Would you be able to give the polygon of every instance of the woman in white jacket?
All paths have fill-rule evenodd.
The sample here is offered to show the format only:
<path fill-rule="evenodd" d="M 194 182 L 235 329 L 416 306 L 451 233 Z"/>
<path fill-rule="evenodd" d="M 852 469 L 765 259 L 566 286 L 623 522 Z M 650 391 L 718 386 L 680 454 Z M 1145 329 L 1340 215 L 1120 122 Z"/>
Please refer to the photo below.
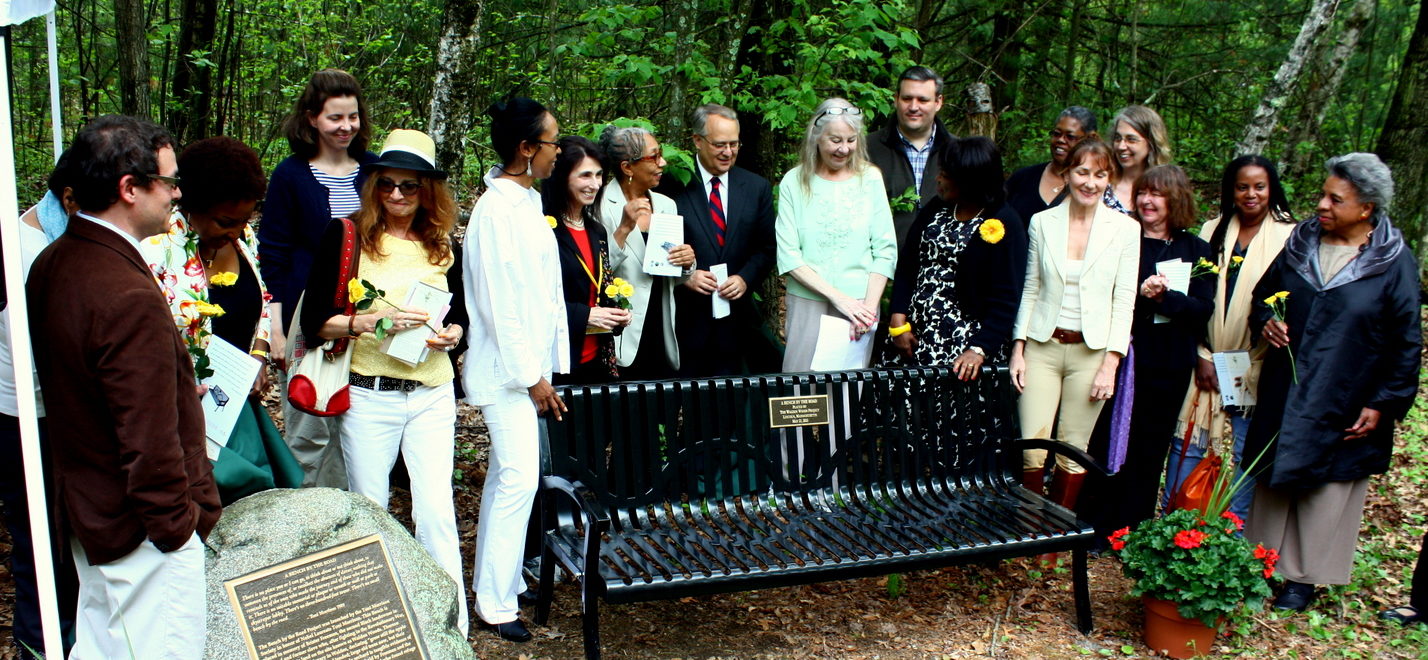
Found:
<path fill-rule="evenodd" d="M 1114 183 L 1114 157 L 1103 141 L 1087 139 L 1076 145 L 1069 156 L 1065 177 L 1069 192 L 1065 202 L 1031 217 L 1027 274 L 1014 331 L 1010 369 L 1014 384 L 1022 392 L 1019 408 L 1023 437 L 1048 439 L 1054 422 L 1059 423 L 1060 440 L 1084 450 L 1104 404 L 1114 393 L 1116 369 L 1128 349 L 1139 267 L 1140 227 L 1135 221 L 1101 203 L 1106 188 Z M 1075 505 L 1085 471 L 1060 455 L 1049 498 L 1069 508 Z M 1025 487 L 1039 493 L 1045 474 L 1046 451 L 1037 450 L 1024 453 Z"/>
<path fill-rule="evenodd" d="M 605 128 L 600 138 L 600 147 L 606 158 L 605 167 L 610 180 L 596 203 L 599 216 L 610 237 L 611 262 L 615 275 L 633 285 L 632 320 L 616 341 L 620 380 L 653 380 L 673 377 L 680 365 L 675 329 L 675 307 L 674 288 L 687 280 L 695 265 L 694 251 L 688 243 L 667 247 L 646 245 L 652 213 L 677 215 L 675 201 L 652 190 L 659 182 L 666 164 L 659 143 L 649 131 L 638 127 L 616 127 L 612 125 Z M 683 268 L 678 277 L 652 276 L 643 270 L 647 249 L 668 249 L 670 263 Z"/>
<path fill-rule="evenodd" d="M 494 147 L 503 162 L 485 175 L 487 189 L 475 205 L 469 221 L 463 255 L 466 303 L 471 322 L 470 340 L 462 377 L 469 402 L 480 407 L 490 434 L 490 451 L 477 532 L 473 581 L 477 613 L 485 627 L 508 641 L 529 642 L 531 634 L 519 618 L 519 596 L 524 590 L 520 573 L 527 526 L 539 479 L 539 415 L 550 414 L 558 420 L 566 407 L 550 383 L 553 373 L 569 372 L 569 342 L 557 244 L 533 181 L 550 177 L 559 151 L 557 120 L 537 102 L 520 96 L 493 104 L 488 110 Z"/>

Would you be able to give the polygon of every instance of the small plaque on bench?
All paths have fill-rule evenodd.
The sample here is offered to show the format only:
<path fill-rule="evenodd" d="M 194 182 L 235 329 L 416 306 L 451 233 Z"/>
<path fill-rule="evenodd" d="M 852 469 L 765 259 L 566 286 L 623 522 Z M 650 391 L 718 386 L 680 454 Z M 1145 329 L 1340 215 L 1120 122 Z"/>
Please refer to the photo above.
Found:
<path fill-rule="evenodd" d="M 770 427 L 777 428 L 826 425 L 830 423 L 829 405 L 829 395 L 816 395 L 780 397 L 768 398 Z"/>
<path fill-rule="evenodd" d="M 380 536 L 372 535 L 235 578 L 224 582 L 250 656 L 254 660 L 282 660 L 315 657 L 316 652 L 328 659 L 386 658 L 404 660 L 426 660 L 427 656 L 409 606 Z"/>

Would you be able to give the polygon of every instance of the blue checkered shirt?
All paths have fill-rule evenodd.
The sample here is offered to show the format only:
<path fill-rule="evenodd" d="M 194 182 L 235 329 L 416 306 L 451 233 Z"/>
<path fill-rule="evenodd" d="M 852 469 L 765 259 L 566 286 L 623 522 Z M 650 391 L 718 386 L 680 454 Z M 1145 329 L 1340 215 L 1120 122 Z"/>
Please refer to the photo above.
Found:
<path fill-rule="evenodd" d="M 937 132 L 934 130 L 923 148 L 919 149 L 906 139 L 899 130 L 898 135 L 905 153 L 909 160 L 914 177 L 914 190 L 921 194 L 923 175 L 930 154 L 933 148 Z"/>

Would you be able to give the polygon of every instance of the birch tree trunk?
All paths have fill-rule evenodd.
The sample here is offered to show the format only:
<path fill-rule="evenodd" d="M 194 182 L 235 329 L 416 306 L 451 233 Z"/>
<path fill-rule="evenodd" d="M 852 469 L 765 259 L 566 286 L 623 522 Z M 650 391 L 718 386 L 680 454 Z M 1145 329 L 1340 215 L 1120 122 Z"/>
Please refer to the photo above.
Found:
<path fill-rule="evenodd" d="M 1305 86 L 1302 104 L 1294 122 L 1289 128 L 1289 135 L 1282 160 L 1281 176 L 1291 177 L 1305 171 L 1315 153 L 1314 149 L 1302 146 L 1317 141 L 1329 106 L 1341 87 L 1349 59 L 1355 52 L 1362 33 L 1372 18 L 1377 0 L 1355 0 L 1335 43 L 1326 48 L 1313 83 Z"/>
<path fill-rule="evenodd" d="M 1321 38 L 1333 19 L 1340 0 L 1314 0 L 1298 35 L 1285 60 L 1264 92 L 1264 96 L 1237 147 L 1237 154 L 1257 154 L 1263 151 L 1277 126 L 1279 115 L 1300 75 L 1315 43 Z"/>
<path fill-rule="evenodd" d="M 1409 239 L 1416 239 L 1421 273 L 1428 272 L 1428 205 L 1428 149 L 1423 148 L 1428 142 L 1428 97 L 1428 6 L 1420 4 L 1418 19 L 1401 67 L 1396 91 L 1376 151 L 1392 169 L 1396 191 L 1390 212 L 1394 222 Z"/>
<path fill-rule="evenodd" d="M 145 9 L 143 0 L 114 0 L 121 108 L 121 114 L 144 118 L 151 118 L 148 86 L 150 77 L 148 63 Z"/>
<path fill-rule="evenodd" d="M 443 15 L 442 30 L 437 46 L 436 61 L 436 72 L 429 109 L 427 131 L 436 145 L 438 166 L 457 176 L 463 171 L 465 152 L 465 140 L 471 126 L 473 114 L 478 110 L 474 97 L 478 90 L 475 71 L 481 51 L 481 18 L 484 8 L 484 0 L 447 0 Z"/>

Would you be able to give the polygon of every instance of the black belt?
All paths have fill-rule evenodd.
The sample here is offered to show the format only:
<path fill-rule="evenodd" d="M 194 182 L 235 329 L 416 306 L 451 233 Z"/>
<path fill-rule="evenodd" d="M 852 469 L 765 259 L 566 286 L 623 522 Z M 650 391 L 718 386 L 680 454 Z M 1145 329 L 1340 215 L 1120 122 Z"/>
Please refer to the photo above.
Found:
<path fill-rule="evenodd" d="M 380 391 L 398 391 L 410 393 L 423 384 L 419 381 L 388 377 L 367 376 L 351 372 L 348 383 L 353 386 Z"/>

